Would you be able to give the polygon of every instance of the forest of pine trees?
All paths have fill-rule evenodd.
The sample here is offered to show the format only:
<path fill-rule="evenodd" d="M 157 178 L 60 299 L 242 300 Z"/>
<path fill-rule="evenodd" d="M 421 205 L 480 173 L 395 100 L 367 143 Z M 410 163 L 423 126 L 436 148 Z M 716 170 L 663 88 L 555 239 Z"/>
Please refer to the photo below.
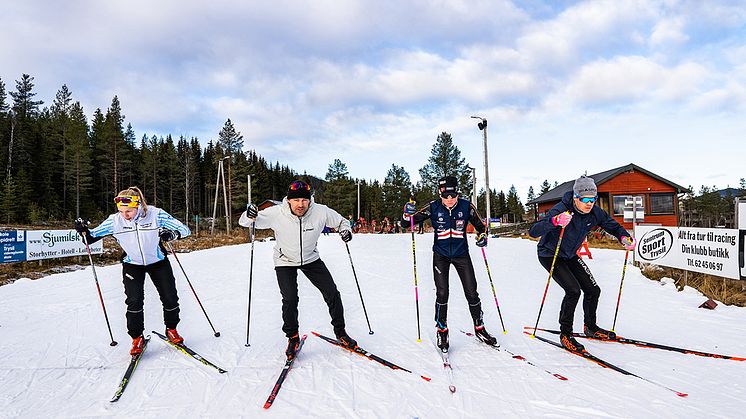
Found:
<path fill-rule="evenodd" d="M 471 171 L 449 133 L 443 132 L 437 136 L 426 164 L 418 171 L 422 180 L 413 184 L 407 170 L 393 163 L 382 181 L 351 178 L 346 164 L 337 158 L 331 162 L 323 180 L 303 174 L 277 162 L 269 162 L 252 150 L 244 151 L 243 137 L 228 118 L 214 141 L 202 142 L 196 137 L 179 137 L 138 134 L 127 121 L 118 97 L 114 96 L 105 110 L 94 109 L 91 119 L 66 85 L 61 87 L 50 104 L 36 98 L 33 77 L 24 73 L 11 90 L 0 78 L 0 160 L 6 167 L 0 174 L 0 224 L 65 225 L 78 216 L 98 222 L 114 211 L 113 197 L 119 191 L 134 184 L 141 188 L 150 204 L 160 207 L 179 218 L 193 223 L 196 215 L 202 218 L 212 216 L 215 198 L 218 161 L 223 160 L 230 212 L 235 219 L 244 209 L 247 202 L 247 174 L 252 176 L 252 202 L 259 203 L 267 199 L 281 200 L 291 180 L 302 179 L 314 186 L 316 200 L 333 208 L 345 216 L 358 217 L 357 189 L 360 188 L 360 216 L 369 219 L 399 219 L 403 204 L 412 196 L 421 205 L 437 197 L 436 180 L 445 175 L 453 175 L 459 178 L 463 197 L 471 197 L 473 189 Z M 491 190 L 492 217 L 520 223 L 526 211 L 514 187 L 507 192 Z M 222 185 L 220 185 L 217 222 L 224 222 Z M 484 212 L 485 194 L 481 189 L 477 206 Z M 550 187 L 546 180 L 541 186 L 541 194 Z"/>

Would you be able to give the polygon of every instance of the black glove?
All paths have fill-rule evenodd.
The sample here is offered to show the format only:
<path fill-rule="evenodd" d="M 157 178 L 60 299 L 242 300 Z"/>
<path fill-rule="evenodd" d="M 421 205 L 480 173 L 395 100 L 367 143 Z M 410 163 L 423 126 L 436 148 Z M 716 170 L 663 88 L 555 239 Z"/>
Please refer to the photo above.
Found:
<path fill-rule="evenodd" d="M 348 242 L 352 240 L 352 234 L 350 230 L 344 229 L 346 230 L 341 230 L 339 234 L 344 242 Z"/>
<path fill-rule="evenodd" d="M 82 235 L 86 233 L 89 229 L 88 228 L 89 223 L 90 225 L 90 221 L 84 220 L 81 218 L 77 218 L 74 222 L 74 229 L 79 233 Z"/>
<path fill-rule="evenodd" d="M 165 243 L 166 242 L 173 240 L 179 239 L 180 235 L 178 231 L 169 230 L 167 229 L 162 229 L 159 234 L 160 239 Z"/>
<path fill-rule="evenodd" d="M 247 217 L 251 219 L 255 219 L 257 217 L 258 213 L 258 209 L 256 205 L 250 203 L 250 204 L 247 205 L 246 213 Z"/>
<path fill-rule="evenodd" d="M 486 233 L 481 233 L 476 236 L 476 246 L 481 247 L 486 247 L 487 245 L 487 237 Z"/>

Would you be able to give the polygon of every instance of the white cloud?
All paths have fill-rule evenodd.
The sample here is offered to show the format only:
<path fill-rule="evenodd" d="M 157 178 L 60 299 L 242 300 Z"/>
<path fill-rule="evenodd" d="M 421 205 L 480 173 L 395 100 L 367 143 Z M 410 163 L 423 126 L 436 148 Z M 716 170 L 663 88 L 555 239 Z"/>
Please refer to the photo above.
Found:
<path fill-rule="evenodd" d="M 658 47 L 664 47 L 683 43 L 688 40 L 688 36 L 683 32 L 684 20 L 682 17 L 677 17 L 673 18 L 660 20 L 654 27 L 650 39 L 651 45 Z"/>

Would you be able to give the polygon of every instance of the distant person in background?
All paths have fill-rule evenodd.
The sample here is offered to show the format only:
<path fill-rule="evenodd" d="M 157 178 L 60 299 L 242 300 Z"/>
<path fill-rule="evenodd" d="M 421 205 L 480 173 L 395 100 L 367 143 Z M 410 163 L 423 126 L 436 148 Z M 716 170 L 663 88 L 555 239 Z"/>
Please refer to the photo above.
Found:
<path fill-rule="evenodd" d="M 416 224 L 430 218 L 434 231 L 433 258 L 433 276 L 436 288 L 435 316 L 437 345 L 443 353 L 449 350 L 449 333 L 447 321 L 449 290 L 449 276 L 450 266 L 453 265 L 461 281 L 472 319 L 476 336 L 482 341 L 493 346 L 497 345 L 497 339 L 490 335 L 485 328 L 474 268 L 469 253 L 466 232 L 467 224 L 471 223 L 477 232 L 476 243 L 477 247 L 485 247 L 487 243 L 486 230 L 476 209 L 468 200 L 459 197 L 457 178 L 448 175 L 438 180 L 440 198 L 417 210 L 413 200 L 406 204 L 402 222 L 409 223 L 412 216 Z"/>
<path fill-rule="evenodd" d="M 560 342 L 566 348 L 572 351 L 581 351 L 585 348 L 572 337 L 574 313 L 582 291 L 583 295 L 584 333 L 588 336 L 603 339 L 613 339 L 617 336 L 612 332 L 598 327 L 596 314 L 601 290 L 588 267 L 576 253 L 588 234 L 594 227 L 599 226 L 617 238 L 627 250 L 634 250 L 635 239 L 630 236 L 629 232 L 599 207 L 594 205 L 597 200 L 597 188 L 593 178 L 582 176 L 574 182 L 573 190 L 565 193 L 560 202 L 550 209 L 546 216 L 534 224 L 529 231 L 531 237 L 541 237 L 537 246 L 539 263 L 549 272 L 551 268 L 561 231 L 564 229 L 563 237 L 555 263 L 552 276 L 565 292 L 561 307 L 559 319 L 560 327 Z"/>
<path fill-rule="evenodd" d="M 118 212 L 111 215 L 102 223 L 91 231 L 88 227 L 89 223 L 78 217 L 73 226 L 89 245 L 101 239 L 105 236 L 112 235 L 123 249 L 122 262 L 122 274 L 127 307 L 126 314 L 128 333 L 133 340 L 130 355 L 136 355 L 142 352 L 144 344 L 143 332 L 144 328 L 144 289 L 145 275 L 148 274 L 158 293 L 163 307 L 163 316 L 168 339 L 175 344 L 184 343 L 176 328 L 180 320 L 178 298 L 174 274 L 162 243 L 190 236 L 190 230 L 182 223 L 160 208 L 148 206 L 142 193 L 137 187 L 133 186 L 118 193 L 114 200 Z"/>
<path fill-rule="evenodd" d="M 309 184 L 297 180 L 289 185 L 287 193 L 281 204 L 259 211 L 255 205 L 249 204 L 239 220 L 241 226 L 250 227 L 253 222 L 256 229 L 271 229 L 275 231 L 274 265 L 282 299 L 283 331 L 288 339 L 286 354 L 288 358 L 294 357 L 300 340 L 299 336 L 298 305 L 299 301 L 297 276 L 299 269 L 321 293 L 327 305 L 336 337 L 339 342 L 353 350 L 358 343 L 345 332 L 344 311 L 340 294 L 328 269 L 320 258 L 317 246 L 319 237 L 323 229 L 330 227 L 338 228 L 341 239 L 348 243 L 352 238 L 349 221 L 331 208 L 314 202 Z"/>

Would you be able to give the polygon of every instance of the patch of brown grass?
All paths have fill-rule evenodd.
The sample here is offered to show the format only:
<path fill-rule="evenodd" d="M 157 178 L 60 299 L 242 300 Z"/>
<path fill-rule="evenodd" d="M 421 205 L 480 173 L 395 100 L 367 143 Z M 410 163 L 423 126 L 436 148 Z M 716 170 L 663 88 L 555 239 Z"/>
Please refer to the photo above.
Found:
<path fill-rule="evenodd" d="M 719 301 L 727 305 L 733 305 L 741 307 L 746 306 L 746 285 L 741 281 L 695 272 L 687 271 L 680 269 L 648 264 L 641 264 L 641 271 L 647 278 L 658 281 L 665 277 L 674 279 L 676 285 L 679 290 L 683 290 L 685 286 L 689 286 L 698 290 L 708 298 Z"/>
<path fill-rule="evenodd" d="M 38 279 L 52 274 L 81 269 L 89 265 L 88 256 L 74 256 L 70 257 L 35 261 L 0 264 L 0 286 L 11 283 L 20 278 Z M 186 238 L 172 243 L 175 251 L 179 253 L 183 253 L 210 248 L 239 244 L 249 242 L 248 230 L 243 228 L 233 229 L 230 235 L 222 232 L 211 235 L 202 232 L 198 235 L 193 234 Z M 100 255 L 93 255 L 94 262 L 98 267 L 120 263 L 122 253 L 121 249 L 113 238 L 107 236 L 104 240 L 104 253 Z M 263 239 L 273 234 L 272 230 L 256 230 L 256 239 Z"/>

